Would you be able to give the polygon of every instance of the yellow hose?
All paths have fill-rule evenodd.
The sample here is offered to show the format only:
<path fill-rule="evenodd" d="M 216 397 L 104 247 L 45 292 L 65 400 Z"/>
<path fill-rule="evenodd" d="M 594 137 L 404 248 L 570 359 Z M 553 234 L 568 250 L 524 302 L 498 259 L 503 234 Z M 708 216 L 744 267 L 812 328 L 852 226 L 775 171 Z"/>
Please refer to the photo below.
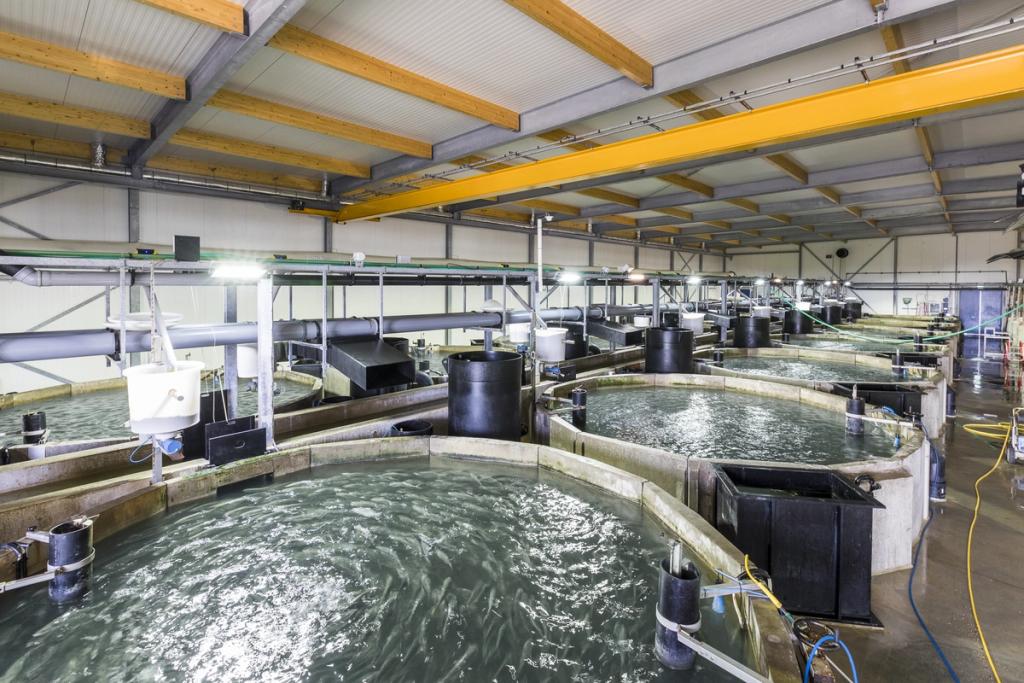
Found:
<path fill-rule="evenodd" d="M 784 610 L 782 603 L 767 587 L 754 576 L 750 565 L 749 556 L 745 554 L 744 557 L 744 568 L 747 575 L 750 579 L 773 604 L 778 610 Z"/>
<path fill-rule="evenodd" d="M 967 580 L 970 606 L 973 618 L 988 665 L 997 683 L 1001 683 L 1001 679 L 991 655 L 978 614 L 973 591 L 972 560 L 972 555 L 974 531 L 979 515 L 981 502 L 980 485 L 983 481 L 996 471 L 1006 451 L 1008 445 L 1012 427 L 1011 423 L 1001 422 L 997 424 L 974 424 L 964 425 L 964 429 L 970 433 L 987 438 L 1003 439 L 1002 446 L 992 467 L 975 481 L 974 486 L 976 497 L 972 519 L 969 529 L 967 544 Z"/>

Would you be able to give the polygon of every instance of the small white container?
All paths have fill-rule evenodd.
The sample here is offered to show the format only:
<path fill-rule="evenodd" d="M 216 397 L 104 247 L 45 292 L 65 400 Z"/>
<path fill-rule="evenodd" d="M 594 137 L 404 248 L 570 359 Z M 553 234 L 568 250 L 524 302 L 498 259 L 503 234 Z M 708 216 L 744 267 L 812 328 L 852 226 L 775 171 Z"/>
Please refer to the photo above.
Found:
<path fill-rule="evenodd" d="M 147 364 L 125 369 L 123 373 L 127 381 L 130 425 L 135 434 L 161 436 L 170 435 L 194 424 L 199 421 L 200 374 L 205 365 L 202 361 L 180 361 L 177 368 L 173 370 L 162 364 Z"/>
<path fill-rule="evenodd" d="M 795 306 L 797 310 L 806 311 L 810 311 L 812 306 L 811 302 L 796 302 Z"/>
<path fill-rule="evenodd" d="M 565 341 L 568 330 L 564 328 L 553 328 L 539 329 L 535 331 L 536 347 L 536 353 L 539 360 L 549 362 L 556 362 L 565 360 Z"/>
<path fill-rule="evenodd" d="M 703 333 L 705 316 L 703 313 L 696 312 L 696 313 L 681 313 L 680 324 L 681 328 L 692 330 L 695 335 Z"/>
<path fill-rule="evenodd" d="M 771 308 L 768 306 L 752 306 L 752 317 L 760 317 L 771 318 Z"/>
<path fill-rule="evenodd" d="M 633 317 L 633 326 L 637 328 L 643 329 L 651 327 L 651 316 L 642 315 L 638 315 Z"/>
<path fill-rule="evenodd" d="M 257 378 L 259 370 L 257 344 L 239 344 L 237 347 L 237 374 L 238 378 L 242 379 Z"/>
<path fill-rule="evenodd" d="M 510 343 L 517 344 L 529 343 L 530 327 L 530 323 L 512 323 L 506 326 L 507 336 Z"/>

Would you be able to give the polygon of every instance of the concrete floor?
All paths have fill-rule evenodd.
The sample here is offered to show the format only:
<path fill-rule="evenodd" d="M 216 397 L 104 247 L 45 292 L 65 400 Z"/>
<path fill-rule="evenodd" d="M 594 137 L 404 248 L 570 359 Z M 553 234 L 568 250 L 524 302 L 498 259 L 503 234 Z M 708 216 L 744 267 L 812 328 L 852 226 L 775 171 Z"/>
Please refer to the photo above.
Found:
<path fill-rule="evenodd" d="M 1022 401 L 1002 389 L 1001 380 L 973 378 L 965 367 L 962 381 L 957 382 L 958 414 L 954 429 L 948 425 L 945 446 L 947 458 L 947 502 L 933 505 L 933 520 L 922 547 L 913 590 L 918 608 L 962 681 L 992 681 L 970 613 L 966 581 L 966 540 L 974 503 L 973 482 L 995 462 L 997 448 L 961 430 L 961 424 L 1007 420 L 1012 406 Z M 1024 681 L 1024 572 L 1024 467 L 1004 463 L 982 484 L 982 514 L 975 530 L 973 564 L 976 602 L 990 648 L 1003 682 Z M 872 609 L 884 625 L 884 631 L 841 627 L 841 636 L 854 653 L 861 681 L 938 681 L 951 680 L 915 618 L 907 598 L 908 569 L 877 577 L 873 582 Z"/>

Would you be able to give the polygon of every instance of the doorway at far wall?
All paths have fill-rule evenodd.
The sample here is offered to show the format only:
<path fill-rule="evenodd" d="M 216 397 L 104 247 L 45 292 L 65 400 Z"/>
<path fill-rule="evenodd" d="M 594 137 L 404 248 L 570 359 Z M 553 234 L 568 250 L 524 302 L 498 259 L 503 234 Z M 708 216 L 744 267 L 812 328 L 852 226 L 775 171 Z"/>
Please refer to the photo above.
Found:
<path fill-rule="evenodd" d="M 1004 300 L 1004 289 L 977 289 L 975 290 L 961 290 L 959 294 L 959 314 L 964 329 L 969 329 L 999 316 L 1003 312 Z M 963 341 L 962 356 L 966 359 L 999 358 L 1003 352 L 1003 339 L 992 336 L 1001 334 L 1004 329 L 1004 319 L 964 334 Z"/>

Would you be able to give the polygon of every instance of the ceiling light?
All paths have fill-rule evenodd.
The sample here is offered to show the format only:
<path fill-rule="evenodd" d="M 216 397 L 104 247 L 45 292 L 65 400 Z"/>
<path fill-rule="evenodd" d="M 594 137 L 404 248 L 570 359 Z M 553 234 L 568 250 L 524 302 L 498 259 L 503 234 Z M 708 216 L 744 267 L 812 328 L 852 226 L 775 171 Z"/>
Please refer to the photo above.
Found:
<path fill-rule="evenodd" d="M 698 276 L 691 276 L 687 278 L 686 283 L 692 285 L 696 285 L 701 283 L 701 278 Z"/>
<path fill-rule="evenodd" d="M 645 280 L 646 276 L 642 272 L 631 269 L 627 277 L 629 281 L 637 282 L 641 282 Z"/>
<path fill-rule="evenodd" d="M 243 280 L 257 280 L 265 275 L 266 269 L 261 265 L 257 263 L 224 263 L 217 266 L 212 273 L 212 277 L 220 279 Z"/>
<path fill-rule="evenodd" d="M 798 286 L 802 286 L 804 285 L 804 281 L 802 280 L 797 280 L 795 284 Z"/>
<path fill-rule="evenodd" d="M 754 285 L 757 286 L 762 286 L 765 284 L 765 280 L 760 278 L 756 280 L 755 279 Z"/>
<path fill-rule="evenodd" d="M 777 284 L 781 284 L 783 282 L 782 278 L 775 278 L 773 282 Z"/>
<path fill-rule="evenodd" d="M 845 281 L 844 284 L 845 287 L 849 287 L 851 286 L 851 282 L 849 281 Z"/>
<path fill-rule="evenodd" d="M 558 273 L 557 278 L 558 282 L 565 284 L 574 284 L 578 283 L 582 280 L 582 276 L 576 272 L 563 271 L 563 272 Z"/>

